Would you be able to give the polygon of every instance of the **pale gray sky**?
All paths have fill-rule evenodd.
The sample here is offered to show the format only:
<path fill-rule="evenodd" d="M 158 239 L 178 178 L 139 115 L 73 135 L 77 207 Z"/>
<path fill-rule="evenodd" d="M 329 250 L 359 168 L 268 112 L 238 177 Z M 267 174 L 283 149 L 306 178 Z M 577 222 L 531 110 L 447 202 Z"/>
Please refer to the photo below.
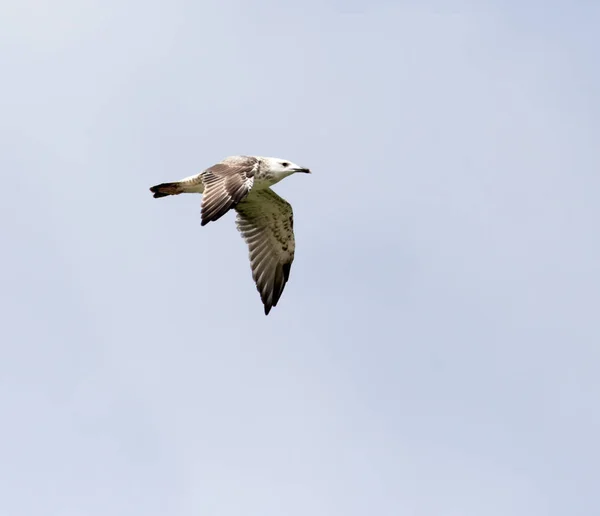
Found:
<path fill-rule="evenodd" d="M 589 516 L 600 512 L 600 369 L 600 206 L 599 6 L 589 2 L 474 2 L 407 1 L 243 2 L 22 0 L 0 7 L 0 168 L 4 182 L 0 227 L 4 240 L 0 271 L 3 345 L 0 362 L 0 516 L 231 516 L 236 515 L 286 516 Z M 266 318 L 251 278 L 246 249 L 230 215 L 201 229 L 199 195 L 153 200 L 150 185 L 190 175 L 233 153 L 278 156 L 311 167 L 313 175 L 291 177 L 274 188 L 294 205 L 297 250 L 290 280 L 279 304 Z"/>

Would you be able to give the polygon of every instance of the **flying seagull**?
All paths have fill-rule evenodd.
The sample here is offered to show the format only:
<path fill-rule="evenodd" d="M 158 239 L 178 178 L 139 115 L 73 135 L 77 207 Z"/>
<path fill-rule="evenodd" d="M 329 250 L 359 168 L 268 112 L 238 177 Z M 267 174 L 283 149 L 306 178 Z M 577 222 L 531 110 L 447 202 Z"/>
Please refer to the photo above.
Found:
<path fill-rule="evenodd" d="M 202 193 L 201 226 L 219 219 L 232 208 L 237 212 L 236 226 L 248 246 L 253 278 L 264 306 L 265 316 L 278 303 L 289 277 L 295 249 L 292 206 L 284 199 L 275 193 L 270 187 L 293 173 L 310 173 L 309 169 L 301 167 L 289 161 L 271 157 L 249 156 L 230 156 L 200 173 L 175 182 L 163 183 L 149 188 L 156 198 L 185 193 Z"/>

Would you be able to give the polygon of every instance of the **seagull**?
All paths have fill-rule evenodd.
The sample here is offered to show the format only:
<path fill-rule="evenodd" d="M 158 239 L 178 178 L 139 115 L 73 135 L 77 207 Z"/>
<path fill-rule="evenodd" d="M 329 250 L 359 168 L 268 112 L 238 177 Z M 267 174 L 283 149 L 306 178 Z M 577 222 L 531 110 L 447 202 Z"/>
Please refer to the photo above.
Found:
<path fill-rule="evenodd" d="M 295 173 L 311 173 L 309 169 L 297 165 L 289 161 L 272 157 L 250 156 L 230 156 L 200 173 L 177 181 L 155 185 L 150 188 L 154 199 L 184 193 L 203 193 L 201 212 L 201 226 L 216 221 L 231 209 L 237 211 L 236 226 L 248 246 L 252 275 L 263 304 L 265 315 L 277 304 L 288 280 L 295 250 L 292 206 L 269 187 Z"/>

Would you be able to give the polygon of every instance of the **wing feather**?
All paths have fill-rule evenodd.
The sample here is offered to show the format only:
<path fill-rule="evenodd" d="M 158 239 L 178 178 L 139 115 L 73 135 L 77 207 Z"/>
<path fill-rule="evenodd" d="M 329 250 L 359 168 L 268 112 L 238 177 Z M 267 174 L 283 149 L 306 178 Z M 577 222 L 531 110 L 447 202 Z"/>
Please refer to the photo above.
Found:
<path fill-rule="evenodd" d="M 295 240 L 293 230 L 293 213 L 291 205 L 272 190 L 268 188 L 261 190 L 253 190 L 234 207 L 237 213 L 236 224 L 238 229 L 248 246 L 252 275 L 264 306 L 265 315 L 269 313 L 272 307 L 276 306 L 282 294 L 289 277 L 295 251 Z"/>
<path fill-rule="evenodd" d="M 252 188 L 254 181 L 254 177 L 259 165 L 258 159 L 253 157 L 238 157 L 227 159 L 209 168 L 201 174 L 203 183 L 205 188 L 203 196 L 201 212 L 201 226 L 205 225 L 212 221 L 216 221 L 246 197 Z"/>

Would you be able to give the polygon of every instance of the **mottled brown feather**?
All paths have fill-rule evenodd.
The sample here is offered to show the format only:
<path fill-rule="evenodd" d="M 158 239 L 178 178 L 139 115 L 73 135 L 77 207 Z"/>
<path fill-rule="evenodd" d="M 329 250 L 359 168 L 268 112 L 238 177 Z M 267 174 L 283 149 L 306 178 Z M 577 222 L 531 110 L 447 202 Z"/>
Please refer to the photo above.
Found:
<path fill-rule="evenodd" d="M 233 162 L 221 162 L 207 169 L 202 175 L 202 179 L 205 189 L 203 195 L 201 214 L 201 225 L 203 226 L 212 221 L 216 221 L 246 197 L 253 186 L 255 174 L 259 165 L 258 159 L 251 157 L 243 157 Z"/>
<path fill-rule="evenodd" d="M 237 213 L 236 224 L 238 229 L 248 246 L 253 278 L 264 305 L 265 314 L 269 313 L 272 307 L 276 306 L 288 281 L 295 250 L 295 242 L 293 230 L 293 213 L 291 205 L 272 190 L 268 188 L 261 190 L 252 190 L 235 208 Z"/>

